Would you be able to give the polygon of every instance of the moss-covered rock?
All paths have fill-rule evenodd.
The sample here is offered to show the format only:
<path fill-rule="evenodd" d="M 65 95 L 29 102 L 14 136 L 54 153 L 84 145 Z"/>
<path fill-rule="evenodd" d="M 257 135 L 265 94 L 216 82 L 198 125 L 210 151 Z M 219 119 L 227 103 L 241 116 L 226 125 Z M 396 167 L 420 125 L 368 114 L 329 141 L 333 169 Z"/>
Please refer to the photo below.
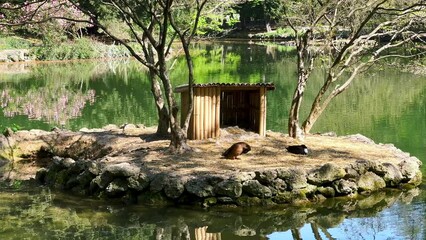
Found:
<path fill-rule="evenodd" d="M 163 193 L 159 192 L 154 193 L 152 192 L 147 191 L 142 193 L 137 196 L 137 202 L 141 204 L 148 205 L 160 206 L 171 205 L 172 203 Z"/>
<path fill-rule="evenodd" d="M 306 172 L 304 169 L 300 168 L 293 168 L 289 169 L 278 169 L 277 172 L 277 177 L 282 179 L 285 180 L 290 190 L 304 188 L 308 185 L 306 176 L 307 176 Z"/>
<path fill-rule="evenodd" d="M 185 182 L 182 178 L 178 178 L 174 177 L 176 178 L 169 178 L 164 188 L 164 192 L 166 196 L 172 199 L 176 199 L 180 197 L 183 193 L 185 189 Z"/>
<path fill-rule="evenodd" d="M 251 206 L 257 206 L 261 205 L 262 202 L 260 198 L 256 197 L 242 196 L 236 199 L 236 201 L 237 205 L 246 207 Z"/>
<path fill-rule="evenodd" d="M 327 163 L 322 166 L 318 168 L 314 169 L 308 173 L 307 177 L 308 183 L 316 185 L 321 185 L 333 182 L 335 180 L 343 178 L 346 174 L 346 172 L 344 168 L 331 163 Z"/>
<path fill-rule="evenodd" d="M 225 196 L 229 197 L 234 198 L 240 197 L 242 193 L 242 188 L 243 188 L 242 184 L 238 181 L 234 180 L 225 180 L 221 182 L 220 182 L 215 189 L 216 194 L 218 195 Z"/>
<path fill-rule="evenodd" d="M 275 203 L 282 204 L 291 203 L 293 198 L 291 192 L 282 192 L 284 193 L 280 193 L 273 197 L 272 199 Z"/>
<path fill-rule="evenodd" d="M 218 199 L 215 197 L 208 197 L 210 198 L 205 198 L 202 205 L 205 207 L 207 207 L 215 205 L 218 203 Z"/>
<path fill-rule="evenodd" d="M 334 197 L 336 193 L 334 189 L 335 188 L 333 188 L 329 186 L 320 186 L 322 187 L 318 187 L 317 190 L 320 194 L 327 198 L 329 198 Z"/>
<path fill-rule="evenodd" d="M 105 191 L 108 197 L 120 197 L 125 195 L 128 188 L 127 181 L 124 179 L 120 178 L 116 178 L 106 187 Z"/>
<path fill-rule="evenodd" d="M 379 176 L 372 172 L 366 172 L 365 174 L 361 175 L 357 182 L 358 188 L 361 192 L 365 191 L 369 192 L 384 188 L 386 185 L 385 181 L 380 177 Z"/>
<path fill-rule="evenodd" d="M 248 180 L 242 184 L 243 190 L 246 193 L 252 196 L 258 197 L 261 198 L 268 198 L 272 196 L 272 192 L 268 187 L 263 185 L 256 180 Z"/>

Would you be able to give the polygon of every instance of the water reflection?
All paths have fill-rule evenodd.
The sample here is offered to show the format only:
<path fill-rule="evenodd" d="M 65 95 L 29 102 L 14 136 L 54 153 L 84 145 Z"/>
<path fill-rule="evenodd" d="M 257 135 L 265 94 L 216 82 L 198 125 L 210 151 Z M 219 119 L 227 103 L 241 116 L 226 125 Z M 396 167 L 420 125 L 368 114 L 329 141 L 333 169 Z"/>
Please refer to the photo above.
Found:
<path fill-rule="evenodd" d="M 156 123 L 155 109 L 150 91 L 150 85 L 144 70 L 140 65 L 133 61 L 98 62 L 92 61 L 80 62 L 52 63 L 30 65 L 31 72 L 27 74 L 0 74 L 0 124 L 4 126 L 17 124 L 25 129 L 37 128 L 47 130 L 59 125 L 68 129 L 77 130 L 84 127 L 94 128 L 104 126 L 108 124 L 141 123 L 150 126 Z"/>
<path fill-rule="evenodd" d="M 205 210 L 187 207 L 177 208 L 149 208 L 142 206 L 125 206 L 121 204 L 90 199 L 81 199 L 42 188 L 38 189 L 33 188 L 22 191 L 4 188 L 0 196 L 0 236 L 4 239 L 144 239 L 166 240 L 177 239 L 194 240 L 237 239 L 384 239 L 389 235 L 394 239 L 422 239 L 425 235 L 425 205 L 418 205 L 420 199 L 425 197 L 424 191 L 413 189 L 407 192 L 393 191 L 377 192 L 368 197 L 360 197 L 356 199 L 330 199 L 321 204 L 311 204 L 299 206 L 286 206 L 242 209 L 230 207 L 223 207 Z"/>
<path fill-rule="evenodd" d="M 273 239 L 426 239 L 426 197 L 424 189 L 413 199 L 418 192 L 414 190 L 405 193 L 393 192 L 380 192 L 367 199 L 354 199 L 350 201 L 328 200 L 319 206 L 307 206 L 260 209 L 218 209 L 202 210 L 175 208 L 149 208 L 138 206 L 127 206 L 72 197 L 50 192 L 46 189 L 25 192 L 8 189 L 0 190 L 0 239 L 189 239 Z M 21 74 L 0 74 L 1 104 L 7 103 L 7 107 L 0 109 L 0 125 L 18 124 L 26 129 L 39 128 L 47 130 L 56 125 L 56 121 L 66 121 L 65 128 L 75 130 L 85 127 L 94 128 L 109 124 L 142 123 L 148 126 L 156 125 L 156 113 L 150 90 L 150 85 L 144 70 L 131 62 L 123 64 L 116 62 L 76 62 L 64 64 L 31 65 L 13 70 Z M 338 97 L 319 120 L 313 132 L 336 131 L 338 135 L 361 133 L 378 142 L 393 143 L 398 147 L 426 161 L 426 130 L 425 77 L 402 73 L 397 69 L 384 69 L 380 68 L 360 77 L 347 92 Z M 284 49 L 232 43 L 225 44 L 196 45 L 199 51 L 194 59 L 196 74 L 196 82 L 274 82 L 277 89 L 268 95 L 267 128 L 276 131 L 286 132 L 288 107 L 296 79 L 295 57 Z M 305 94 L 305 103 L 302 107 L 302 118 L 310 108 L 306 103 L 312 101 L 315 91 L 322 82 L 322 72 L 317 70 Z M 186 82 L 185 61 L 175 61 L 171 75 L 176 86 Z M 44 108 L 31 106 L 41 100 L 52 113 L 38 113 L 34 109 Z M 67 111 L 63 117 L 51 110 L 65 107 Z M 25 114 L 41 117 L 44 121 L 30 120 Z M 28 107 L 32 111 L 16 110 L 17 106 Z M 73 115 L 78 117 L 64 119 Z"/>
<path fill-rule="evenodd" d="M 16 115 L 27 115 L 29 119 L 42 120 L 53 124 L 64 125 L 71 119 L 81 116 L 86 103 L 93 104 L 95 100 L 95 92 L 92 88 L 85 92 L 68 90 L 65 86 L 58 86 L 58 88 L 54 88 L 50 87 L 46 88 L 30 89 L 23 94 L 8 88 L 2 90 L 0 100 L 0 104 L 6 117 L 12 117 Z"/>

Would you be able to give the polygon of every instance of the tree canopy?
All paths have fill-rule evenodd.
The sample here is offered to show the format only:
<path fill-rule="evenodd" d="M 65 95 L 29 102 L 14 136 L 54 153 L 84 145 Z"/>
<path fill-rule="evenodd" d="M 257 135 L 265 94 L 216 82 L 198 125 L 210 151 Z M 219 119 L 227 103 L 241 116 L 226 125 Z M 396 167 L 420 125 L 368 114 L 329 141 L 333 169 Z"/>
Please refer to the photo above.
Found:
<path fill-rule="evenodd" d="M 410 58 L 424 53 L 419 46 L 424 44 L 426 33 L 422 26 L 426 19 L 426 1 L 415 1 L 373 0 L 365 1 L 333 0 L 319 1 L 315 0 L 303 1 L 294 0 L 286 2 L 285 10 L 286 22 L 296 34 L 297 58 L 298 73 L 297 86 L 294 93 L 290 111 L 288 131 L 291 136 L 296 137 L 302 136 L 303 132 L 308 133 L 317 119 L 328 105 L 330 101 L 347 89 L 358 74 L 367 70 L 375 63 L 383 59 L 396 58 Z M 311 73 L 316 66 L 315 59 L 321 60 L 325 73 L 324 82 L 312 104 L 311 111 L 300 127 L 299 111 L 305 89 Z"/>

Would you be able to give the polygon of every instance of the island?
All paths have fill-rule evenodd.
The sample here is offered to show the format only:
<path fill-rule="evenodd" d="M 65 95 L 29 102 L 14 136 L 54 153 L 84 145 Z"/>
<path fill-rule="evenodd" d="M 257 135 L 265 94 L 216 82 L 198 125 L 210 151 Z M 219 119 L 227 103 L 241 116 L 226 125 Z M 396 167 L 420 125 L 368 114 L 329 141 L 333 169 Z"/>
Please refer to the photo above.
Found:
<path fill-rule="evenodd" d="M 296 204 L 305 202 L 320 201 L 327 198 L 346 196 L 352 198 L 369 194 L 384 188 L 410 189 L 419 185 L 422 180 L 421 161 L 391 144 L 377 144 L 363 135 L 337 136 L 332 133 L 307 135 L 303 141 L 310 149 L 309 155 L 296 155 L 286 151 L 286 146 L 300 142 L 282 133 L 267 131 L 264 136 L 235 127 L 222 128 L 220 137 L 201 140 L 188 140 L 193 151 L 182 154 L 173 154 L 168 151 L 169 140 L 157 137 L 154 128 L 141 125 L 128 124 L 121 127 L 110 125 L 97 129 L 81 129 L 75 132 L 59 129 L 48 131 L 38 130 L 18 131 L 7 137 L 1 135 L 0 142 L 2 161 L 13 161 L 13 167 L 3 164 L 2 178 L 27 180 L 35 179 L 38 183 L 84 197 L 95 197 L 121 199 L 127 203 L 153 205 L 170 205 L 188 204 L 209 207 L 215 205 L 249 206 L 285 204 Z M 249 143 L 252 150 L 236 159 L 225 159 L 221 155 L 231 144 L 242 141 Z"/>

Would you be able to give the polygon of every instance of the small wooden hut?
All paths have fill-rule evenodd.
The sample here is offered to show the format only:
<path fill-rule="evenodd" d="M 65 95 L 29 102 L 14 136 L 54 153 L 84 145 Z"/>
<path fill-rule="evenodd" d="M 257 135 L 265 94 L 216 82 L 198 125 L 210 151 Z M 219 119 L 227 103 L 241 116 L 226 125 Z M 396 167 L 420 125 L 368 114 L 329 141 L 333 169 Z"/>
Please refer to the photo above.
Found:
<path fill-rule="evenodd" d="M 219 137 L 221 127 L 235 126 L 258 133 L 262 136 L 265 136 L 266 126 L 266 94 L 268 90 L 274 90 L 275 86 L 271 83 L 258 83 L 254 84 L 242 83 L 208 83 L 206 84 L 194 84 L 194 107 L 188 130 L 188 139 L 203 139 Z M 174 90 L 181 93 L 181 120 L 185 117 L 189 108 L 189 96 L 188 85 L 181 85 Z"/>

